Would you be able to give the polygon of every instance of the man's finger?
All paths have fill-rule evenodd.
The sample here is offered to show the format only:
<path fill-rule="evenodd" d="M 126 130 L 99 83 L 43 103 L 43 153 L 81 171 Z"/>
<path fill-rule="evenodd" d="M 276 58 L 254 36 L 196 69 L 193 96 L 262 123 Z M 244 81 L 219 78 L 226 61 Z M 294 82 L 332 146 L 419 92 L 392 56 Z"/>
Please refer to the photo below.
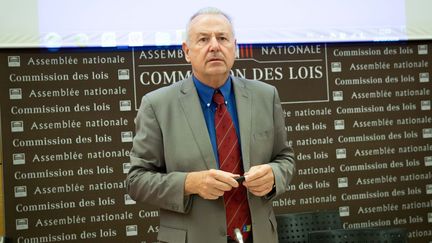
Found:
<path fill-rule="evenodd" d="M 219 170 L 219 172 L 214 174 L 214 178 L 219 181 L 223 183 L 227 184 L 231 187 L 229 190 L 233 187 L 238 187 L 239 185 L 235 179 L 234 178 L 241 176 L 237 174 L 234 174 L 227 172 Z"/>
<path fill-rule="evenodd" d="M 217 180 L 216 179 L 213 185 L 216 189 L 224 192 L 225 191 L 230 191 L 234 186 L 231 185 L 225 182 Z"/>
<path fill-rule="evenodd" d="M 248 180 L 254 180 L 263 176 L 267 174 L 268 173 L 268 169 L 263 165 L 257 165 L 259 166 L 255 166 L 251 167 L 249 171 L 245 173 L 245 177 L 246 176 Z"/>

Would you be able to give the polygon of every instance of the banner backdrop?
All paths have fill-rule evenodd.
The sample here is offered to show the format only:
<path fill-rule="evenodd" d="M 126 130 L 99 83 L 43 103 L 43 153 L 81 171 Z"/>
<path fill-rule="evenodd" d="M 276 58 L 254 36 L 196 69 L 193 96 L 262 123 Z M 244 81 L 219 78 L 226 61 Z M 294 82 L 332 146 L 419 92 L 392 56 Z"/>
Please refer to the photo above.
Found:
<path fill-rule="evenodd" d="M 130 166 L 128 157 L 134 132 L 134 118 L 142 96 L 155 89 L 172 84 L 191 75 L 191 66 L 185 62 L 180 46 L 172 47 L 132 48 L 30 49 L 0 49 L 1 121 L 1 140 L 3 154 L 4 210 L 5 235 L 12 242 L 155 242 L 158 230 L 158 208 L 133 201 L 126 193 L 124 178 Z M 431 82 L 432 41 L 415 42 L 251 45 L 239 45 L 237 59 L 231 74 L 251 79 L 258 79 L 277 87 L 284 111 L 289 141 L 296 151 L 297 171 L 288 192 L 272 202 L 277 214 L 299 212 L 338 210 L 345 229 L 372 227 L 400 227 L 408 229 L 410 242 L 430 242 L 432 238 L 432 142 Z"/>

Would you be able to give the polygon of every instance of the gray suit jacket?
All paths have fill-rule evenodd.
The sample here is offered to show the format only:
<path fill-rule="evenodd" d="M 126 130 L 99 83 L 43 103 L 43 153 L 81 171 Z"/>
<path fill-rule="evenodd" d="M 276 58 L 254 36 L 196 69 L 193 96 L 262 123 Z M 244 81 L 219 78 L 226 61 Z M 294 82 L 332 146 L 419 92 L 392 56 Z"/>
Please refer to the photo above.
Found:
<path fill-rule="evenodd" d="M 186 174 L 191 171 L 199 171 L 217 168 L 216 161 L 197 92 L 192 77 L 146 94 L 143 98 L 135 121 L 136 131 L 130 156 L 132 166 L 126 180 L 129 195 L 138 202 L 143 202 L 155 205 L 160 208 L 160 225 L 157 240 L 168 242 L 211 243 L 226 243 L 226 227 L 223 197 L 216 200 L 206 200 L 197 195 L 184 196 L 184 187 Z M 277 228 L 271 200 L 286 191 L 295 169 L 294 156 L 292 149 L 287 142 L 284 120 L 279 98 L 275 88 L 262 82 L 232 77 L 240 130 L 241 148 L 244 170 L 248 171 L 251 166 L 267 163 L 272 167 L 275 178 L 275 189 L 271 195 L 264 197 L 257 197 L 250 193 L 248 197 L 252 219 L 252 226 L 254 242 L 277 242 Z"/>

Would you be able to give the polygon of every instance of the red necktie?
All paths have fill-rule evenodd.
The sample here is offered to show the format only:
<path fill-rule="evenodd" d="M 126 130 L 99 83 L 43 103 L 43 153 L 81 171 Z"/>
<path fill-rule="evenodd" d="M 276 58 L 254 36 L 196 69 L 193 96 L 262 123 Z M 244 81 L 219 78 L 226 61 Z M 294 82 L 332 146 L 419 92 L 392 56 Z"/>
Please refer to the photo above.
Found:
<path fill-rule="evenodd" d="M 218 89 L 213 96 L 213 100 L 217 105 L 215 116 L 215 122 L 216 136 L 220 168 L 221 170 L 242 175 L 243 171 L 241 160 L 240 146 L 239 145 L 234 124 L 228 111 L 225 104 L 223 96 Z M 232 239 L 236 239 L 234 235 L 234 229 L 237 228 L 242 232 L 244 241 L 248 238 L 250 232 L 251 222 L 250 212 L 247 197 L 247 190 L 241 183 L 240 186 L 224 193 L 224 199 L 226 214 L 227 226 L 227 230 Z"/>

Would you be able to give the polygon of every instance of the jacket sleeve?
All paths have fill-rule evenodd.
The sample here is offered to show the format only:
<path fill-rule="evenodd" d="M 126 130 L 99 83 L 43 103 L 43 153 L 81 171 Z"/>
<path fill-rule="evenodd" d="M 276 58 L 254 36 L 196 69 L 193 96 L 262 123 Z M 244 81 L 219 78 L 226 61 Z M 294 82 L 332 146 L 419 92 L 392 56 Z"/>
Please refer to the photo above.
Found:
<path fill-rule="evenodd" d="M 150 98 L 144 96 L 135 119 L 136 131 L 133 141 L 133 145 L 130 154 L 131 167 L 126 178 L 127 191 L 133 200 L 150 204 L 168 210 L 175 211 L 181 213 L 187 213 L 191 205 L 191 196 L 184 196 L 184 185 L 186 176 L 186 172 L 173 172 L 167 173 L 164 156 L 164 143 L 161 129 Z"/>
<path fill-rule="evenodd" d="M 271 200 L 287 191 L 290 182 L 295 172 L 295 167 L 294 152 L 292 148 L 288 143 L 287 138 L 287 132 L 285 126 L 285 121 L 282 108 L 277 90 L 274 88 L 273 114 L 274 130 L 274 143 L 272 155 L 272 160 L 269 164 L 272 168 L 275 178 L 275 182 L 274 189 L 265 197 L 270 200 Z"/>

